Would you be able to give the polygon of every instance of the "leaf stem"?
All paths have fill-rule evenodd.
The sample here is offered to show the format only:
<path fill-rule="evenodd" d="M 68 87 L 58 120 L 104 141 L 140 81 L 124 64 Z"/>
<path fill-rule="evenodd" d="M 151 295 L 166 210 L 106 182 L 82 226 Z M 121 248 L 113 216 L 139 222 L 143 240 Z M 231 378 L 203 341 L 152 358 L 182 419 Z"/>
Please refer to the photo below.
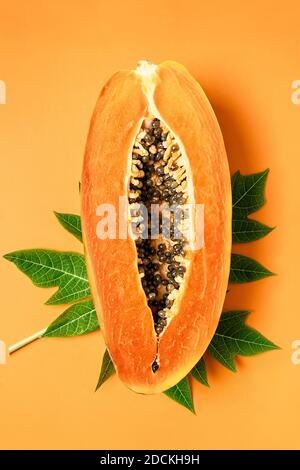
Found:
<path fill-rule="evenodd" d="M 42 337 L 45 332 L 46 332 L 47 328 L 45 328 L 28 337 L 14 344 L 9 346 L 8 349 L 9 354 L 11 354 L 25 346 Z"/>

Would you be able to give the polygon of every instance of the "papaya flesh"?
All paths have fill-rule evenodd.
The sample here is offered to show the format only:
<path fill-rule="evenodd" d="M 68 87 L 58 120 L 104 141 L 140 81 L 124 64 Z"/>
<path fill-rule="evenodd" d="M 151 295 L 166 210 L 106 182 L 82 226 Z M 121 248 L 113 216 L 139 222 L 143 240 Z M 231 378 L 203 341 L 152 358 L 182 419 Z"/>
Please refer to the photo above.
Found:
<path fill-rule="evenodd" d="M 229 277 L 231 244 L 231 196 L 230 175 L 223 139 L 216 117 L 201 87 L 182 65 L 168 60 L 157 66 L 142 60 L 134 71 L 119 71 L 110 79 L 101 92 L 91 122 L 84 159 L 81 190 L 82 203 L 81 208 L 83 237 L 90 285 L 105 342 L 120 379 L 131 389 L 140 393 L 160 393 L 173 386 L 186 376 L 203 355 L 217 328 L 223 305 Z M 112 207 L 115 229 L 106 217 Z M 179 219 L 172 211 L 179 208 Z M 154 237 L 152 228 L 155 220 L 156 228 Z"/>

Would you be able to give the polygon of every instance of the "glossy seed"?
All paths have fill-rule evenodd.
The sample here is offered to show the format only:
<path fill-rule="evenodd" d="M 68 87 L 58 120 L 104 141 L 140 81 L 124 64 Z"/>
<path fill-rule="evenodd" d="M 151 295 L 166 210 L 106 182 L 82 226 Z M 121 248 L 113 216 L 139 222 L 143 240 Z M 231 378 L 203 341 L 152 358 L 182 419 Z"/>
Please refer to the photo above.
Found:
<path fill-rule="evenodd" d="M 156 118 L 154 119 L 153 119 L 152 123 L 152 127 L 155 128 L 159 128 L 160 126 L 160 120 Z"/>
<path fill-rule="evenodd" d="M 161 310 L 157 312 L 158 316 L 162 318 L 165 318 L 166 316 L 166 312 L 163 310 Z"/>
<path fill-rule="evenodd" d="M 160 176 L 164 174 L 164 168 L 161 164 L 161 166 L 158 166 L 156 169 L 156 173 L 159 177 Z"/>

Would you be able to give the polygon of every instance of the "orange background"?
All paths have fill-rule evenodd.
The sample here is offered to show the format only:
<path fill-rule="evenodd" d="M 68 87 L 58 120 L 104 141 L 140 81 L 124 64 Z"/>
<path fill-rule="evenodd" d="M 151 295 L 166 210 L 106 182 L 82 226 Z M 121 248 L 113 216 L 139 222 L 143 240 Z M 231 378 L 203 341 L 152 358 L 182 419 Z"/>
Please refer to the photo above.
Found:
<path fill-rule="evenodd" d="M 232 172 L 238 169 L 246 173 L 271 168 L 267 189 L 267 204 L 255 217 L 270 225 L 277 225 L 277 229 L 265 238 L 248 245 L 235 247 L 235 251 L 255 257 L 279 275 L 256 283 L 232 287 L 227 300 L 227 307 L 253 309 L 249 322 L 283 349 L 255 357 L 238 359 L 238 374 L 234 375 L 212 360 L 208 361 L 210 390 L 193 381 L 192 387 L 197 417 L 163 395 L 143 396 L 130 392 L 114 377 L 94 394 L 104 347 L 100 332 L 79 338 L 40 340 L 9 358 L 7 365 L 0 365 L 0 448 L 121 448 L 125 449 L 146 448 L 202 448 L 299 448 L 300 400 L 300 367 L 291 363 L 291 341 L 300 338 L 299 289 L 299 233 L 300 107 L 291 102 L 291 83 L 300 78 L 299 0 L 273 1 L 149 1 L 52 0 L 4 1 L 0 0 L 0 78 L 7 84 L 7 104 L 0 107 L 1 203 L 1 254 L 23 248 L 43 247 L 81 251 L 81 244 L 59 227 L 52 210 L 79 213 L 78 184 L 89 121 L 98 94 L 105 81 L 118 69 L 134 67 L 138 59 L 145 57 L 156 63 L 169 58 L 183 62 L 201 83 L 213 105 L 223 131 Z M 10 263 L 1 259 L 1 278 L 0 339 L 10 344 L 48 325 L 64 308 L 42 305 L 51 292 L 36 287 Z"/>

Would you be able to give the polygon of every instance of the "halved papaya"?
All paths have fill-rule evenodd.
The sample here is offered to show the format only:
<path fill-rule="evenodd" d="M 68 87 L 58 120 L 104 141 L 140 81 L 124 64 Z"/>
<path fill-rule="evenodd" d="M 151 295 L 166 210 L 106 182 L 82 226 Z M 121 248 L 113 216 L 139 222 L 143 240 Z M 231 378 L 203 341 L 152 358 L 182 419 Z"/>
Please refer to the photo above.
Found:
<path fill-rule="evenodd" d="M 204 353 L 216 330 L 224 301 L 229 276 L 231 244 L 231 197 L 230 176 L 223 139 L 216 117 L 201 87 L 182 65 L 168 60 L 157 66 L 141 60 L 136 70 L 117 72 L 102 89 L 91 122 L 84 160 L 81 191 L 83 236 L 90 283 L 99 320 L 106 344 L 120 379 L 132 390 L 142 393 L 159 393 L 175 385 L 191 370 Z"/>

